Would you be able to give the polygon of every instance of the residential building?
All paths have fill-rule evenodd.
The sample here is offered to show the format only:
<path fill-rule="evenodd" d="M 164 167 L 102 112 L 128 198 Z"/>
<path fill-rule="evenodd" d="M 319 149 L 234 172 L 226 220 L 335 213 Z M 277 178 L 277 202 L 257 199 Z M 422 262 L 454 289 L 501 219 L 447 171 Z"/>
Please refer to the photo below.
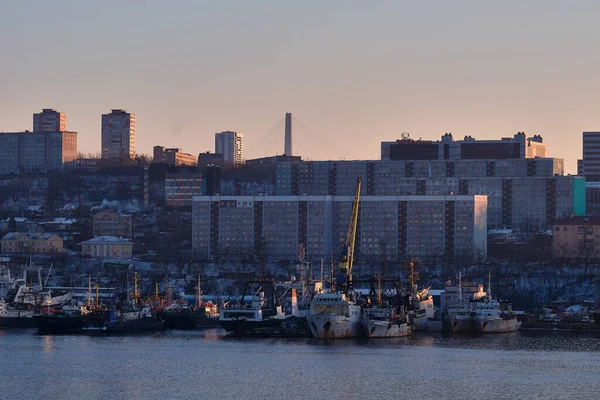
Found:
<path fill-rule="evenodd" d="M 164 163 L 173 166 L 197 166 L 197 158 L 190 154 L 184 153 L 178 148 L 166 148 L 162 146 L 154 146 L 153 153 L 153 163 Z"/>
<path fill-rule="evenodd" d="M 95 236 L 116 236 L 129 238 L 133 237 L 133 223 L 134 217 L 130 214 L 123 213 L 108 209 L 100 209 L 102 210 L 93 211 L 92 216 L 92 234 Z"/>
<path fill-rule="evenodd" d="M 64 252 L 63 245 L 63 239 L 58 234 L 50 232 L 44 233 L 35 232 L 37 233 L 9 232 L 0 240 L 1 250 L 4 253 L 10 253 L 14 252 L 19 253 L 43 253 L 43 254 Z"/>
<path fill-rule="evenodd" d="M 43 109 L 41 113 L 33 113 L 33 132 L 62 132 L 67 130 L 66 119 L 66 115 L 53 109 Z"/>
<path fill-rule="evenodd" d="M 136 154 L 135 149 L 135 144 L 136 122 L 135 114 L 129 113 L 121 109 L 113 109 L 110 114 L 103 114 L 102 118 L 101 151 L 102 159 L 112 162 L 122 162 L 128 160 L 134 159 Z"/>
<path fill-rule="evenodd" d="M 555 258 L 568 259 L 579 259 L 592 260 L 600 258 L 600 217 L 596 216 L 569 217 L 556 221 L 553 228 L 553 254 Z"/>
<path fill-rule="evenodd" d="M 132 258 L 133 250 L 133 243 L 131 240 L 114 236 L 99 236 L 92 239 L 79 243 L 82 247 L 82 255 L 97 258 Z"/>
<path fill-rule="evenodd" d="M 244 160 L 243 155 L 243 134 L 238 132 L 228 131 L 223 131 L 215 134 L 215 153 L 223 154 L 224 162 L 227 163 L 237 165 L 243 164 Z"/>
<path fill-rule="evenodd" d="M 433 160 L 399 161 L 308 161 L 297 163 L 277 163 L 275 178 L 275 194 L 280 195 L 353 195 L 357 177 L 362 176 L 361 194 L 367 196 L 454 195 L 488 195 L 488 225 L 490 229 L 508 227 L 523 230 L 544 230 L 550 228 L 555 219 L 571 215 L 585 215 L 585 178 L 563 175 L 564 167 L 563 160 L 548 158 L 509 160 Z"/>
<path fill-rule="evenodd" d="M 198 159 L 197 165 L 200 167 L 204 167 L 208 165 L 215 165 L 222 166 L 224 163 L 224 155 L 221 153 L 211 153 L 207 151 L 199 154 Z"/>
<path fill-rule="evenodd" d="M 77 157 L 77 132 L 35 132 L 25 131 L 23 132 L 8 132 L 0 133 L 0 146 L 2 150 L 0 154 L 0 174 L 24 172 L 43 172 L 62 169 L 63 167 L 73 165 Z"/>
<path fill-rule="evenodd" d="M 353 201 L 353 196 L 196 196 L 193 201 L 193 224 L 192 245 L 197 257 L 205 259 L 257 257 L 257 253 L 270 260 L 297 260 L 301 247 L 308 261 L 316 261 L 336 257 L 347 232 Z M 455 195 L 448 196 L 361 196 L 355 251 L 357 262 L 378 262 L 383 257 L 392 261 L 407 256 L 439 258 L 443 257 L 472 259 L 479 254 L 485 254 L 487 246 L 487 196 Z"/>
<path fill-rule="evenodd" d="M 527 138 L 524 132 L 519 132 L 512 137 L 495 140 L 477 140 L 471 136 L 465 136 L 463 140 L 454 140 L 451 133 L 445 133 L 440 141 L 418 140 L 411 139 L 409 134 L 403 134 L 401 140 L 381 142 L 381 160 L 457 160 L 478 159 L 483 160 L 547 158 L 547 147 L 541 136 L 537 135 Z"/>
<path fill-rule="evenodd" d="M 596 132 L 583 132 L 583 147 L 582 170 L 582 175 L 587 178 L 600 179 L 600 131 Z"/>
<path fill-rule="evenodd" d="M 165 200 L 167 206 L 191 206 L 193 197 L 202 194 L 202 186 L 203 180 L 199 173 L 195 172 L 179 172 L 175 173 L 167 173 L 165 180 Z"/>

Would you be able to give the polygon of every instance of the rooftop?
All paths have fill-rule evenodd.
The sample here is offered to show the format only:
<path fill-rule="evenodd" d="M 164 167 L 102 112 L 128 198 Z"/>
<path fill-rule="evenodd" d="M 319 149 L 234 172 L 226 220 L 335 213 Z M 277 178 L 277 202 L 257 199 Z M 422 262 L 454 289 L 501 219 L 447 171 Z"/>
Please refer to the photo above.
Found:
<path fill-rule="evenodd" d="M 132 244 L 134 243 L 130 240 L 126 238 L 119 237 L 113 236 L 98 236 L 96 237 L 83 242 L 79 243 L 80 245 L 83 244 Z"/>

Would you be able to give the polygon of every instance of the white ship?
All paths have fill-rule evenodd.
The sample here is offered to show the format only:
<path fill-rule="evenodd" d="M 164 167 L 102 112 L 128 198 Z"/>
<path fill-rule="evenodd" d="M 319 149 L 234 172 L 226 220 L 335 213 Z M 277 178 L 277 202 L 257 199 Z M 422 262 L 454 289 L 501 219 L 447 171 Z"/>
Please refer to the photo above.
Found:
<path fill-rule="evenodd" d="M 488 294 L 485 300 L 477 305 L 473 317 L 478 331 L 482 333 L 501 333 L 514 332 L 519 329 L 521 324 L 517 319 L 516 315 L 512 311 L 512 305 L 507 302 L 502 302 L 494 300 L 491 296 L 490 284 L 488 280 Z M 491 276 L 487 278 L 490 280 Z"/>
<path fill-rule="evenodd" d="M 336 293 L 316 294 L 311 302 L 309 315 L 307 321 L 313 337 L 325 339 L 363 337 L 361 306 L 357 304 L 355 300 L 351 298 L 354 294 Z"/>
<path fill-rule="evenodd" d="M 428 320 L 434 317 L 435 313 L 435 307 L 433 303 L 433 298 L 429 293 L 427 288 L 417 290 L 415 285 L 413 290 L 412 301 L 412 308 L 409 312 L 410 321 L 414 324 L 414 331 L 424 331 L 428 329 Z"/>
<path fill-rule="evenodd" d="M 384 307 L 363 308 L 363 313 L 362 326 L 366 335 L 371 338 L 390 337 L 402 337 L 411 335 L 413 330 L 411 325 L 409 325 L 406 313 L 396 313 L 395 309 L 391 307 L 383 308 Z"/>
<path fill-rule="evenodd" d="M 476 332 L 477 330 L 474 319 L 474 313 L 481 302 L 479 301 L 487 295 L 483 290 L 483 284 L 462 283 L 462 274 L 459 274 L 458 285 L 454 286 L 450 281 L 447 282 L 444 297 L 442 301 L 442 309 L 445 314 L 445 322 L 449 330 L 453 333 L 459 333 Z"/>
<path fill-rule="evenodd" d="M 459 333 L 474 332 L 475 330 L 474 320 L 472 314 L 472 302 L 463 300 L 459 302 L 448 306 L 447 305 L 446 320 L 449 330 L 453 333 Z"/>

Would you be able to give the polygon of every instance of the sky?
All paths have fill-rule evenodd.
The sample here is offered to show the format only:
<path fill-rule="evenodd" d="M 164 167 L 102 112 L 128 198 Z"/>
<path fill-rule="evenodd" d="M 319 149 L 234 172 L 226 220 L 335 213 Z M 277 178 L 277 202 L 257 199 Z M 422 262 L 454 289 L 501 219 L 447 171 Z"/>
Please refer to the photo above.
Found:
<path fill-rule="evenodd" d="M 150 154 L 154 145 L 179 147 L 190 154 L 214 150 L 214 133 L 226 130 L 242 131 L 247 148 L 276 124 L 288 112 L 349 153 L 348 158 L 379 159 L 381 141 L 394 140 L 407 131 L 414 138 L 437 140 L 447 131 L 459 139 L 468 134 L 479 139 L 495 139 L 523 131 L 529 135 L 540 134 L 548 145 L 549 155 L 565 159 L 566 173 L 576 173 L 576 160 L 581 157 L 582 131 L 600 130 L 600 23 L 600 2 L 539 0 L 491 2 L 487 1 L 360 1 L 348 0 L 260 1 L 209 1 L 193 0 L 163 1 L 4 1 L 0 7 L 0 131 L 32 130 L 32 114 L 51 107 L 67 114 L 67 129 L 77 131 L 79 152 L 96 153 L 100 150 L 101 114 L 119 107 L 136 114 L 136 152 Z"/>

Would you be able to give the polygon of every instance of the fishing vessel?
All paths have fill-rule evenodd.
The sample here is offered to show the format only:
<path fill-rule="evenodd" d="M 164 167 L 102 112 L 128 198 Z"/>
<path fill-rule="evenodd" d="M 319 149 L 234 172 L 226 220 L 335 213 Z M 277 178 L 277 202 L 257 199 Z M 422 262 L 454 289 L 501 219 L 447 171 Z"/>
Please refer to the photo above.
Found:
<path fill-rule="evenodd" d="M 221 327 L 229 332 L 239 336 L 252 335 L 256 334 L 268 328 L 273 328 L 281 326 L 282 321 L 286 318 L 284 311 L 275 294 L 275 289 L 274 282 L 270 280 L 252 280 L 247 282 L 240 303 L 235 305 L 228 305 L 220 310 L 219 320 Z M 246 294 L 251 288 L 253 293 L 249 298 L 249 303 L 245 303 L 247 299 Z"/>
<path fill-rule="evenodd" d="M 156 310 L 157 317 L 163 321 L 167 329 L 192 329 L 213 328 L 220 327 L 218 307 L 211 302 L 204 302 L 202 296 L 200 275 L 198 277 L 196 291 L 196 301 L 194 305 L 190 306 L 187 301 L 182 299 L 166 305 L 161 301 L 162 306 Z M 157 283 L 155 299 L 160 299 L 158 293 L 158 285 Z"/>
<path fill-rule="evenodd" d="M 428 321 L 434 317 L 435 313 L 435 307 L 433 301 L 433 297 L 429 292 L 429 288 L 418 288 L 415 282 L 416 278 L 414 262 L 411 258 L 409 264 L 410 290 L 411 288 L 410 294 L 408 312 L 408 318 L 415 331 L 424 331 L 428 330 Z"/>
<path fill-rule="evenodd" d="M 521 322 L 518 321 L 516 314 L 512 313 L 512 306 L 509 302 L 505 302 L 493 299 L 491 295 L 491 275 L 488 275 L 488 292 L 485 301 L 478 303 L 474 313 L 474 320 L 478 331 L 482 333 L 501 333 L 514 332 L 519 329 Z"/>
<path fill-rule="evenodd" d="M 407 314 L 403 312 L 398 313 L 396 307 L 376 307 L 372 308 L 363 308 L 362 326 L 366 335 L 371 338 L 398 337 L 410 336 L 413 331 L 412 327 L 409 323 Z"/>
<path fill-rule="evenodd" d="M 363 336 L 361 304 L 359 304 L 357 295 L 352 289 L 352 272 L 355 240 L 359 206 L 361 181 L 359 176 L 354 198 L 351 217 L 345 242 L 341 245 L 342 261 L 340 265 L 340 273 L 336 278 L 332 293 L 315 294 L 310 304 L 310 309 L 307 321 L 313 337 L 324 339 L 349 338 Z"/>

